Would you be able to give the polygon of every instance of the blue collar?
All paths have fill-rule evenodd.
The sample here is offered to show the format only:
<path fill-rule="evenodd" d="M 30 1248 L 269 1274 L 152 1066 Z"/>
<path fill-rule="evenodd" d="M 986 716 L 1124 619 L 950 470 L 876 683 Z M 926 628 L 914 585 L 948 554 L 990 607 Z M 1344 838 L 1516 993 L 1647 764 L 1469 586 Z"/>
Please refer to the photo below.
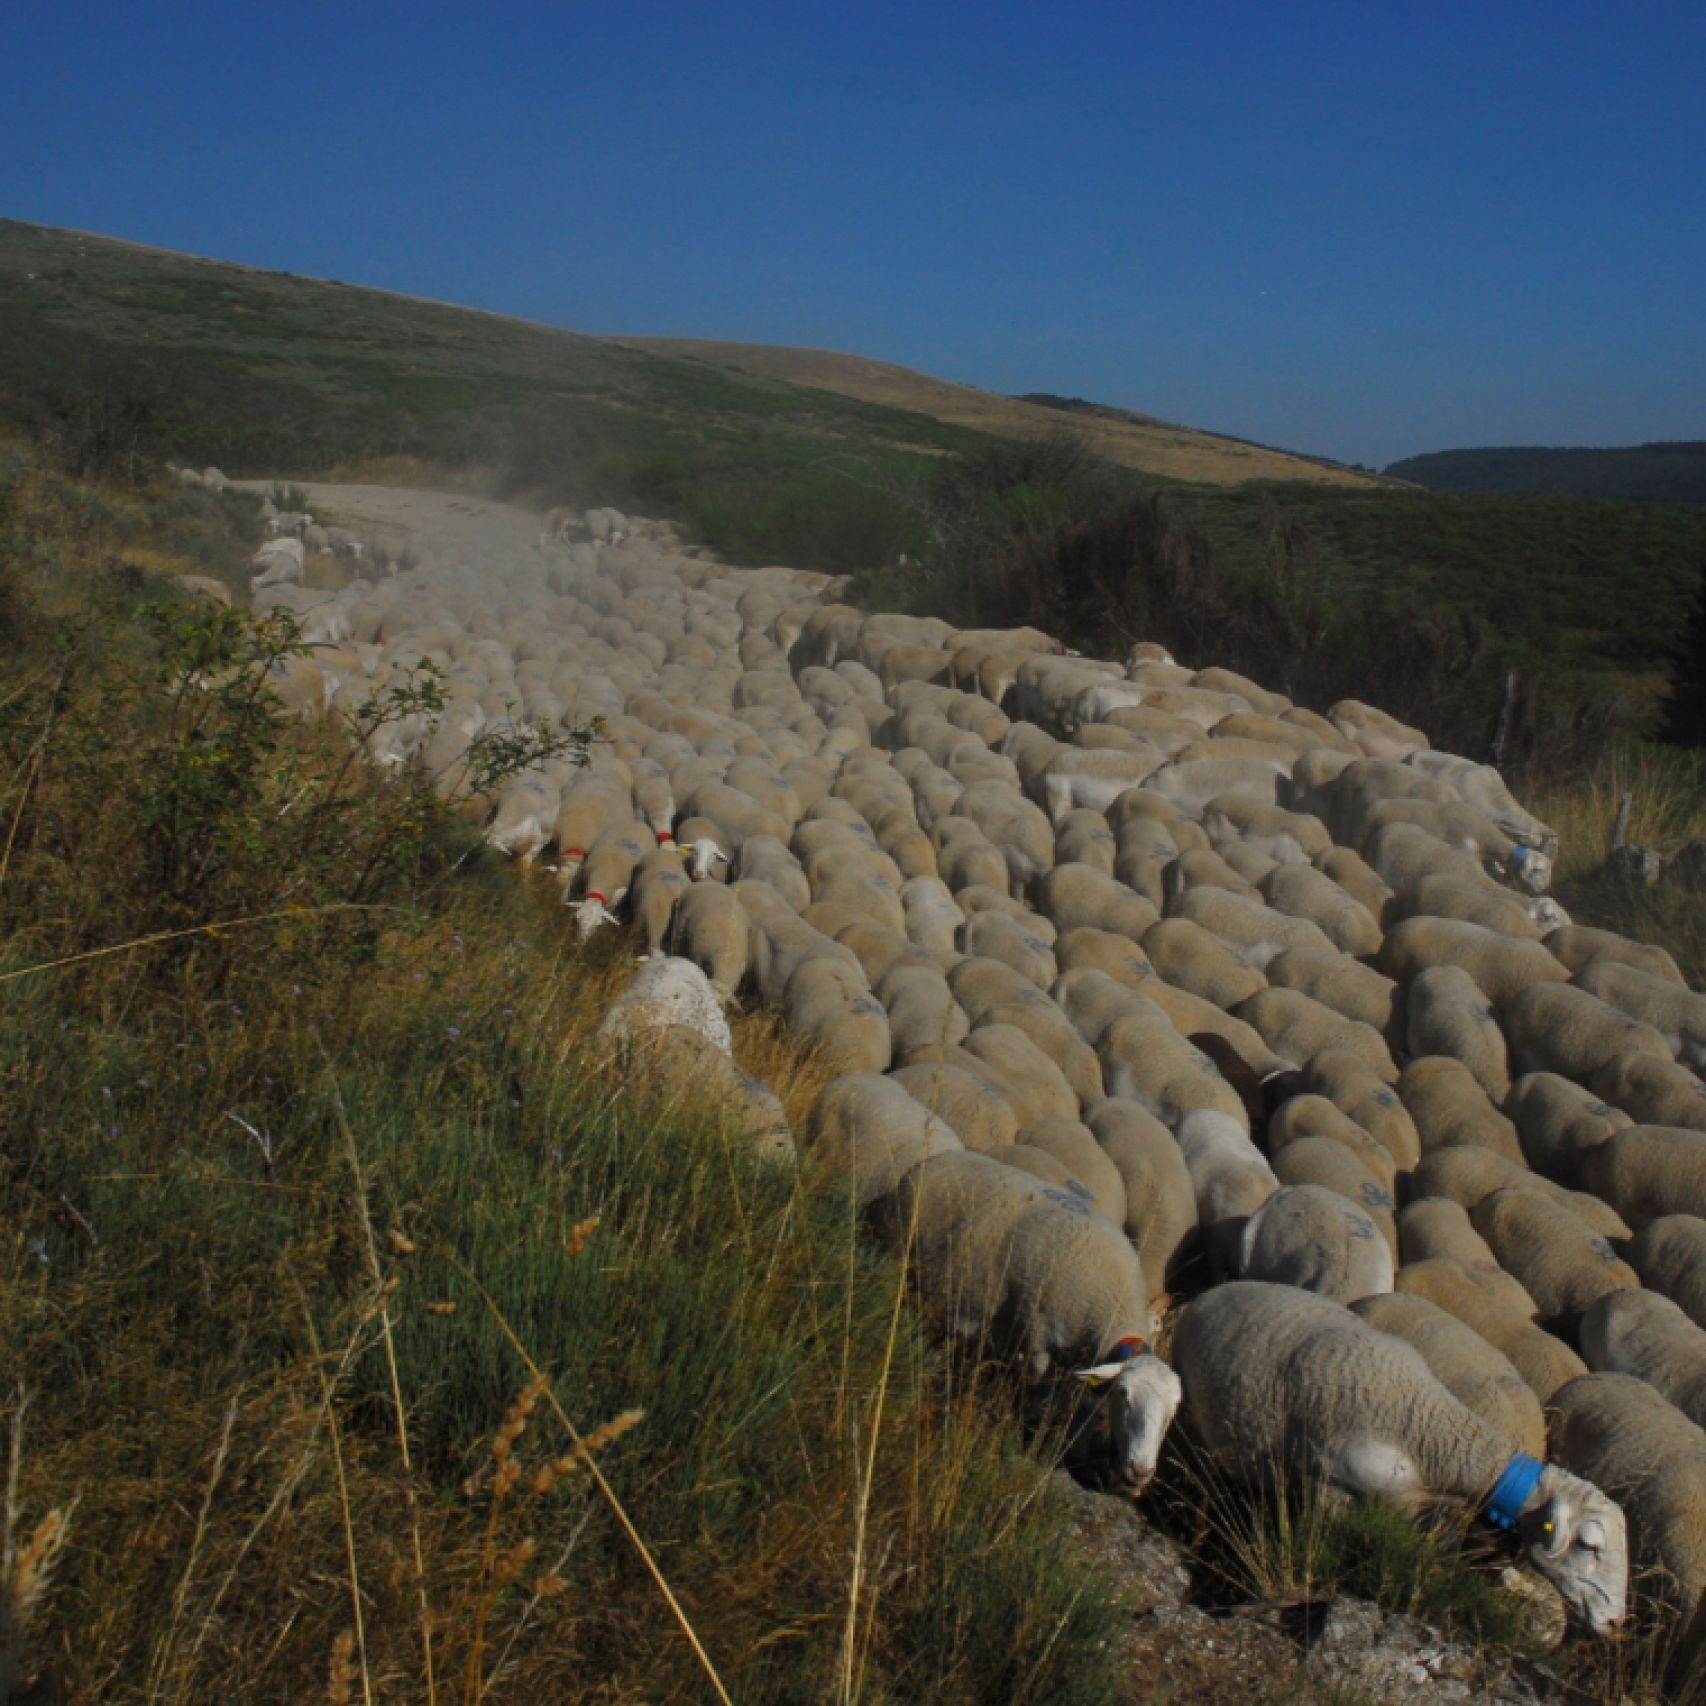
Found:
<path fill-rule="evenodd" d="M 1507 1531 L 1515 1531 L 1525 1505 L 1535 1489 L 1544 1471 L 1544 1465 L 1533 1457 L 1519 1453 L 1506 1465 L 1493 1489 L 1484 1514 L 1496 1526 Z"/>

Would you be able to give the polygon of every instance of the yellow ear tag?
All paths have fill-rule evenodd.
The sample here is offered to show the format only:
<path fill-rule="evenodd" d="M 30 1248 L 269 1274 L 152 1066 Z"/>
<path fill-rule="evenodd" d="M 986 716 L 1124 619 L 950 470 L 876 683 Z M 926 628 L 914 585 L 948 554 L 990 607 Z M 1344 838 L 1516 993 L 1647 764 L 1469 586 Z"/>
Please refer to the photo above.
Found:
<path fill-rule="evenodd" d="M 1541 1527 L 1544 1534 L 1549 1535 L 1555 1532 L 1555 1524 L 1550 1520 L 1546 1520 Z"/>

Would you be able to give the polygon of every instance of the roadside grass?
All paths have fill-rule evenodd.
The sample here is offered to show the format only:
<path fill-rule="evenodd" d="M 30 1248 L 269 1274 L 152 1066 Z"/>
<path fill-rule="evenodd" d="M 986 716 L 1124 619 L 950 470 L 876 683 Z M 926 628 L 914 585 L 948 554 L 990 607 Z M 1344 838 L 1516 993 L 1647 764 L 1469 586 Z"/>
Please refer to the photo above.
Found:
<path fill-rule="evenodd" d="M 579 950 L 548 884 L 523 884 L 413 790 L 356 774 L 310 732 L 279 727 L 263 747 L 397 855 L 362 889 L 295 841 L 264 766 L 206 800 L 172 846 L 219 847 L 216 873 L 172 898 L 137 880 L 162 831 L 146 811 L 149 752 L 179 727 L 159 665 L 172 633 L 140 624 L 113 555 L 196 541 L 195 561 L 229 570 L 252 540 L 252 506 L 184 488 L 94 488 L 36 468 L 0 504 L 0 581 L 21 612 L 0 653 L 0 1095 L 0 1357 L 17 1382 L 0 1402 L 18 1464 L 5 1532 L 25 1543 L 54 1511 L 67 1537 L 16 1638 L 17 1683 L 68 1700 L 794 1700 L 1105 1703 L 1128 1697 L 1114 1658 L 1120 1587 L 1074 1560 L 1069 1519 L 1001 1393 L 965 1376 L 923 1334 L 899 1266 L 861 1241 L 850 1201 L 806 1159 L 793 1169 L 751 1155 L 709 1109 L 656 1101 L 604 1078 L 590 1029 L 632 962 L 625 939 Z M 735 1015 L 736 1053 L 803 1117 L 821 1078 L 766 1015 Z M 314 880 L 279 917 L 264 882 L 295 870 Z"/>
<path fill-rule="evenodd" d="M 1669 950 L 1693 988 L 1706 988 L 1706 893 L 1669 880 L 1647 889 L 1606 870 L 1622 797 L 1631 795 L 1631 811 L 1625 840 L 1670 854 L 1687 840 L 1706 838 L 1706 752 L 1629 741 L 1580 781 L 1536 790 L 1532 809 L 1560 833 L 1560 856 L 1553 891 L 1577 922 L 1608 928 L 1638 940 L 1657 943 Z"/>

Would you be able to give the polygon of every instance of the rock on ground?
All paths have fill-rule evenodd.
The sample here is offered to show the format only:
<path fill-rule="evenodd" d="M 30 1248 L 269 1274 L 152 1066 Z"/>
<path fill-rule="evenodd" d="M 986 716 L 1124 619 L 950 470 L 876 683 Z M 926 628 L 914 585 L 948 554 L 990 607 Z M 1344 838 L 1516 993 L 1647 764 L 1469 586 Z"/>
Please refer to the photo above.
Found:
<path fill-rule="evenodd" d="M 697 1033 L 725 1054 L 732 1054 L 732 1034 L 715 990 L 697 964 L 679 957 L 652 957 L 610 1007 L 596 1032 L 596 1041 L 614 1048 L 645 1029 L 667 1025 L 683 1026 Z"/>

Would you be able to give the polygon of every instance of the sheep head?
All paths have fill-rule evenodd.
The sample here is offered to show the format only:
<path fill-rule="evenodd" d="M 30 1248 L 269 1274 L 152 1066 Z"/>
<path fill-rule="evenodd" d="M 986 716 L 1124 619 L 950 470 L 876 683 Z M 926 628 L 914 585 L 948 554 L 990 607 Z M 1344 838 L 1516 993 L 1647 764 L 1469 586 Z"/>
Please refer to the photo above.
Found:
<path fill-rule="evenodd" d="M 1609 1635 L 1622 1623 L 1626 1608 L 1629 1568 L 1626 1526 L 1622 1509 L 1594 1485 L 1551 1464 L 1544 1469 L 1537 1487 L 1537 1502 L 1523 1514 L 1518 1525 L 1528 1554 L 1536 1569 L 1559 1590 L 1573 1614 L 1597 1635 Z"/>
<path fill-rule="evenodd" d="M 625 886 L 609 898 L 595 892 L 589 892 L 583 899 L 566 903 L 575 915 L 577 939 L 585 940 L 602 927 L 617 923 L 616 914 L 627 892 Z"/>
<path fill-rule="evenodd" d="M 688 860 L 690 877 L 695 881 L 702 881 L 710 877 L 716 864 L 730 865 L 730 857 L 710 838 L 699 838 L 679 848 L 683 857 Z"/>
<path fill-rule="evenodd" d="M 1512 880 L 1535 895 L 1543 894 L 1549 888 L 1552 877 L 1552 861 L 1545 853 L 1518 844 L 1512 851 L 1505 862 L 1505 870 Z"/>
<path fill-rule="evenodd" d="M 1155 1475 L 1163 1442 L 1182 1401 L 1182 1384 L 1178 1375 L 1156 1355 L 1146 1351 L 1127 1359 L 1077 1371 L 1087 1388 L 1106 1408 L 1110 1455 L 1114 1476 L 1133 1498 L 1138 1497 Z"/>

